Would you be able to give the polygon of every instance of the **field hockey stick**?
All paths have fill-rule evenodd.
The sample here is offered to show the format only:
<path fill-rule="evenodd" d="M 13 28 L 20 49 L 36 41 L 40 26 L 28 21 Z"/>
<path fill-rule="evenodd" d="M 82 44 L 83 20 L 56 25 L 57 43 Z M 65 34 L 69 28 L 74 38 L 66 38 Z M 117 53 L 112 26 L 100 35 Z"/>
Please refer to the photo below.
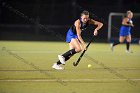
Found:
<path fill-rule="evenodd" d="M 79 63 L 81 59 L 85 53 L 87 49 L 91 43 L 93 39 L 94 36 L 93 35 L 89 42 L 87 46 L 86 45 L 86 50 L 84 50 L 76 62 L 73 62 L 73 66 L 77 66 Z"/>

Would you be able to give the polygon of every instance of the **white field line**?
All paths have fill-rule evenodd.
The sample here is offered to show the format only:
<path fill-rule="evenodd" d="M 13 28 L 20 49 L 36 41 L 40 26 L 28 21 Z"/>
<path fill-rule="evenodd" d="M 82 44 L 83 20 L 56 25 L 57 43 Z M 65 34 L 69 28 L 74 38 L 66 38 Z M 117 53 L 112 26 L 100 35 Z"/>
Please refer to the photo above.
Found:
<path fill-rule="evenodd" d="M 60 53 L 60 51 L 50 51 L 38 50 L 34 51 L 36 50 L 30 51 L 31 50 L 27 51 L 29 50 L 23 51 L 14 51 L 14 50 L 10 52 L 15 53 Z"/>
<path fill-rule="evenodd" d="M 136 81 L 140 81 L 140 78 L 134 79 L 135 78 L 131 79 L 1 79 L 0 82 L 54 82 L 58 81 L 69 82 L 116 82 L 119 81 L 117 82 L 121 81 L 125 81 L 129 80 Z"/>

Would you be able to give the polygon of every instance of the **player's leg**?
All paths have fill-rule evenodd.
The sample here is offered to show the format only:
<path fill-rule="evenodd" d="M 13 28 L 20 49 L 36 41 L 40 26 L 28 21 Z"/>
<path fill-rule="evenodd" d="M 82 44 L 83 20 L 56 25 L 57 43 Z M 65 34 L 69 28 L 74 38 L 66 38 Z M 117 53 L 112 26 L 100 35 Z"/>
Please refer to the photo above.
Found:
<path fill-rule="evenodd" d="M 126 52 L 131 53 L 132 53 L 130 50 L 131 37 L 131 35 L 127 35 L 129 36 L 126 36 L 126 42 L 127 40 L 126 45 Z"/>
<path fill-rule="evenodd" d="M 74 49 L 74 47 L 70 42 L 69 45 L 69 49 L 71 49 L 69 50 Z"/>
<path fill-rule="evenodd" d="M 71 49 L 63 54 L 58 56 L 61 63 L 64 64 L 65 64 L 65 60 L 66 61 L 72 56 L 76 53 L 80 52 L 82 50 L 80 44 L 80 43 L 77 38 L 72 38 L 70 44 L 69 43 L 70 47 L 73 47 Z"/>
<path fill-rule="evenodd" d="M 119 44 L 121 43 L 118 41 L 115 42 L 111 43 L 110 47 L 111 45 L 111 50 L 114 51 L 114 46 L 118 45 Z"/>
<path fill-rule="evenodd" d="M 115 42 L 112 44 L 111 45 L 111 50 L 113 51 L 114 50 L 114 46 L 119 45 L 117 44 L 123 43 L 126 37 L 124 36 L 120 36 L 119 39 L 119 41 Z"/>
<path fill-rule="evenodd" d="M 123 43 L 126 38 L 125 36 L 120 36 L 119 38 L 119 42 L 122 43 Z"/>
<path fill-rule="evenodd" d="M 77 40 L 73 39 L 72 42 L 69 43 L 69 47 L 71 51 L 72 49 L 75 49 L 79 51 L 81 51 L 82 47 L 81 47 L 81 44 L 79 43 L 79 41 L 77 42 Z M 68 56 L 65 58 L 65 61 L 69 60 L 74 54 L 70 55 L 70 56 Z M 61 62 L 60 61 L 57 62 L 57 64 L 59 64 L 60 66 Z M 80 45 L 80 47 L 79 46 Z M 77 43 L 78 43 L 78 44 Z M 75 45 L 76 45 L 76 46 Z M 81 49 L 80 49 L 81 48 Z"/>
<path fill-rule="evenodd" d="M 52 66 L 52 68 L 56 69 L 57 69 L 58 66 L 58 70 L 60 68 L 61 69 L 63 68 L 59 65 L 64 64 L 65 64 L 65 61 L 69 60 L 71 56 L 80 51 L 81 51 L 80 44 L 77 38 L 77 37 L 78 36 L 73 34 L 71 29 L 69 29 L 68 33 L 67 31 L 66 42 L 70 43 L 70 44 L 72 48 L 68 51 L 61 55 L 58 55 L 59 61 Z M 56 67 L 57 68 L 55 68 L 55 67 Z"/>
<path fill-rule="evenodd" d="M 77 38 L 73 38 L 70 43 L 71 46 L 70 47 L 74 49 L 75 49 L 76 53 L 78 53 L 82 51 L 82 48 L 80 43 L 78 39 Z"/>
<path fill-rule="evenodd" d="M 73 43 L 69 43 L 69 46 L 70 50 L 75 49 Z M 74 56 L 72 55 L 67 57 L 66 56 L 65 61 L 69 60 L 71 56 Z M 63 64 L 60 62 L 60 59 L 57 63 L 57 65 Z"/>
<path fill-rule="evenodd" d="M 119 41 L 115 41 L 117 42 L 114 42 L 112 46 L 114 47 L 115 46 L 121 43 Z"/>
<path fill-rule="evenodd" d="M 73 45 L 74 44 L 69 43 L 69 46 L 70 50 L 75 49 Z M 74 54 L 65 58 L 65 61 L 69 60 Z"/>

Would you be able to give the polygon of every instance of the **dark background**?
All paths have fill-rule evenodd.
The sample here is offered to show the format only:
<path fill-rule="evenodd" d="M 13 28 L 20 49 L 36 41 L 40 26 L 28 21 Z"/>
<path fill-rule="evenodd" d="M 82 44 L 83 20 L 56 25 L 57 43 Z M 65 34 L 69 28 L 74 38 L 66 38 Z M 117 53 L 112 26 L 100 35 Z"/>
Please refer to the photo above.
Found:
<path fill-rule="evenodd" d="M 90 13 L 90 17 L 98 21 L 100 21 L 104 23 L 103 27 L 100 31 L 98 37 L 95 39 L 98 41 L 107 41 L 108 19 L 109 13 L 112 12 L 120 12 L 124 13 L 128 10 L 130 10 L 134 12 L 135 13 L 140 13 L 140 0 L 88 0 L 1 0 L 0 3 L 0 40 L 20 40 L 24 41 L 28 40 L 39 41 L 65 41 L 66 31 L 67 33 L 68 28 L 72 25 L 74 21 L 80 17 L 80 12 L 84 10 L 88 10 Z M 138 38 L 140 37 L 140 32 L 137 30 L 140 30 L 139 25 L 136 25 L 140 22 L 137 20 L 134 21 L 135 26 L 136 30 L 132 33 L 133 37 Z M 86 40 L 92 35 L 94 27 L 89 27 L 89 29 L 85 32 L 83 32 L 84 39 Z M 120 26 L 116 24 L 112 25 L 118 28 L 120 27 Z M 118 34 L 118 31 L 116 31 L 115 34 Z"/>

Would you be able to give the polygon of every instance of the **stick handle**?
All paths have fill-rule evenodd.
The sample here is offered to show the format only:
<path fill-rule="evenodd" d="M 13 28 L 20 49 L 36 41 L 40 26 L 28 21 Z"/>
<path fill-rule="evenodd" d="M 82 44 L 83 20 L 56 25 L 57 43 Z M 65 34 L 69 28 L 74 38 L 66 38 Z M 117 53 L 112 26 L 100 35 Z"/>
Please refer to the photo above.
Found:
<path fill-rule="evenodd" d="M 78 65 L 80 61 L 84 54 L 85 54 L 86 50 L 85 49 L 78 59 L 76 63 L 74 61 L 73 65 L 76 66 Z M 89 42 L 87 46 L 85 47 L 88 48 L 91 43 L 93 39 L 93 37 L 92 37 Z"/>

